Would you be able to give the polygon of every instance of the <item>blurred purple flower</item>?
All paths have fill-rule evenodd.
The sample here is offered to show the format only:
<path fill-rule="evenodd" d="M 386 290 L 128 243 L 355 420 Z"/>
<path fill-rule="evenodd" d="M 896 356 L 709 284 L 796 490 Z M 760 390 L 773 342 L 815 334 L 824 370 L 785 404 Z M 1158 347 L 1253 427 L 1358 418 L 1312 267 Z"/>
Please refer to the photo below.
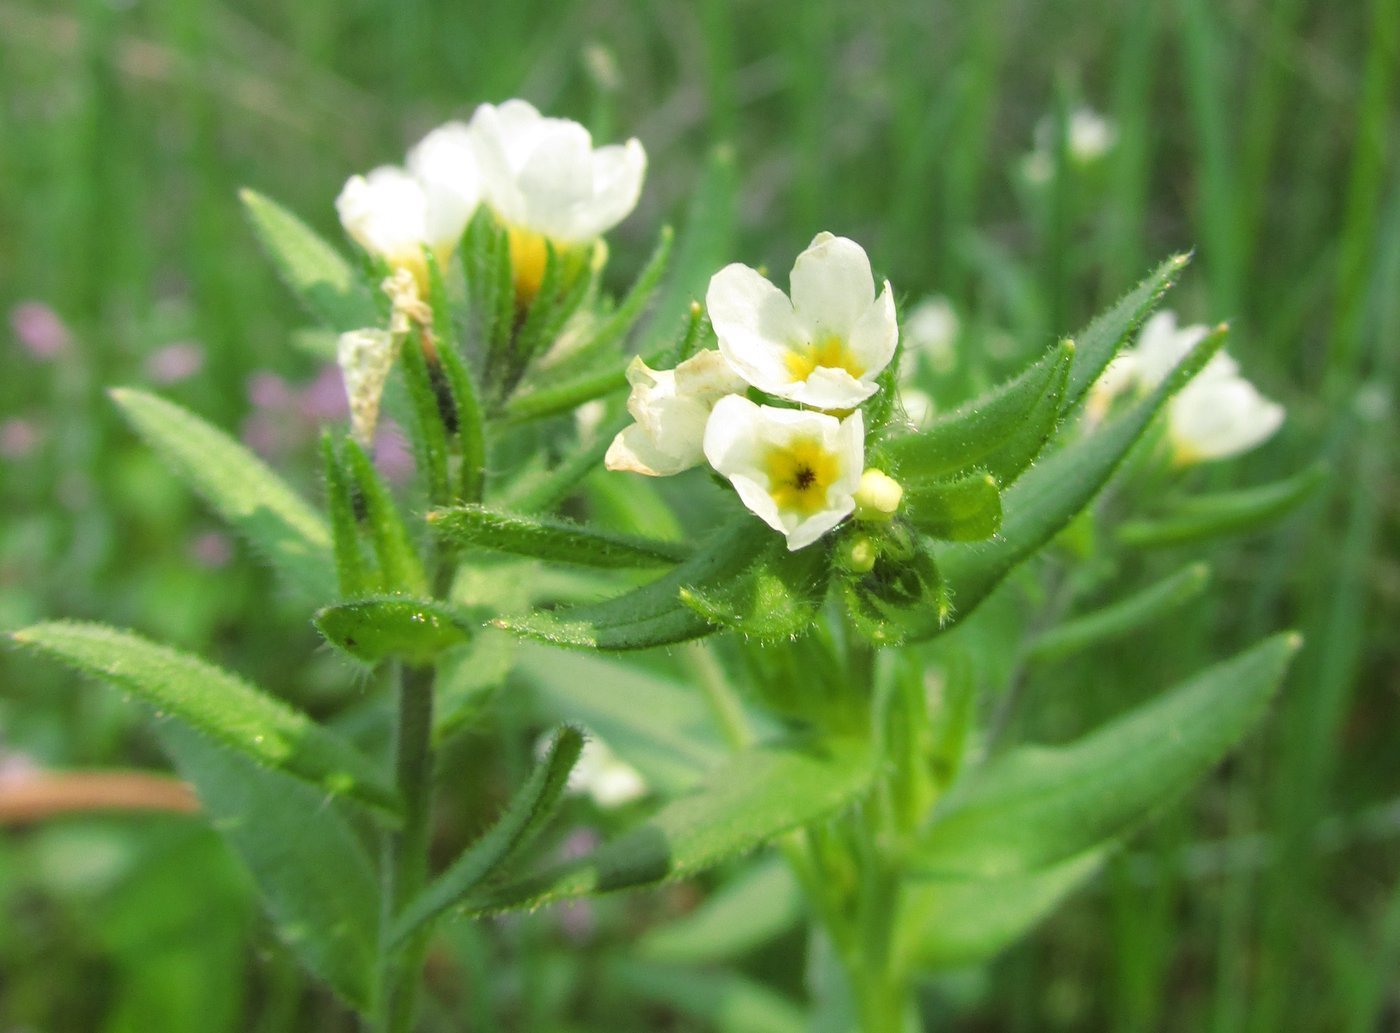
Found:
<path fill-rule="evenodd" d="M 32 357 L 38 360 L 47 361 L 60 357 L 70 349 L 72 342 L 71 333 L 56 312 L 44 302 L 31 301 L 18 304 L 10 311 L 10 323 L 15 336 Z"/>
<path fill-rule="evenodd" d="M 195 563 L 208 569 L 218 569 L 227 565 L 233 558 L 233 546 L 227 535 L 218 531 L 210 531 L 198 535 L 191 540 L 188 549 L 188 554 Z"/>
<path fill-rule="evenodd" d="M 20 459 L 32 453 L 39 443 L 41 435 L 33 423 L 25 419 L 16 417 L 6 420 L 0 427 L 0 456 L 11 459 Z"/>
<path fill-rule="evenodd" d="M 325 365 L 315 378 L 302 390 L 298 402 L 298 407 L 302 414 L 317 424 L 343 420 L 349 415 L 349 406 L 343 379 L 340 370 L 336 365 Z"/>
<path fill-rule="evenodd" d="M 595 935 L 597 924 L 595 908 L 590 900 L 574 900 L 561 902 L 556 907 L 556 915 L 560 930 L 565 939 L 576 945 L 581 945 L 591 940 Z"/>
<path fill-rule="evenodd" d="M 204 366 L 204 353 L 200 345 L 192 342 L 177 342 L 165 346 L 150 355 L 146 362 L 146 374 L 157 384 L 173 384 L 190 378 L 198 373 Z"/>
<path fill-rule="evenodd" d="M 260 410 L 252 413 L 244 421 L 241 435 L 243 443 L 264 458 L 276 458 L 286 451 L 289 435 L 283 421 L 275 412 Z"/>
<path fill-rule="evenodd" d="M 278 375 L 267 371 L 259 371 L 249 376 L 247 383 L 247 391 L 250 402 L 259 409 L 272 410 L 279 410 L 287 408 L 291 405 L 293 395 L 285 379 Z"/>
<path fill-rule="evenodd" d="M 391 421 L 384 421 L 376 434 L 374 456 L 376 466 L 390 484 L 400 484 L 405 482 L 413 475 L 415 463 L 405 435 L 400 427 Z"/>

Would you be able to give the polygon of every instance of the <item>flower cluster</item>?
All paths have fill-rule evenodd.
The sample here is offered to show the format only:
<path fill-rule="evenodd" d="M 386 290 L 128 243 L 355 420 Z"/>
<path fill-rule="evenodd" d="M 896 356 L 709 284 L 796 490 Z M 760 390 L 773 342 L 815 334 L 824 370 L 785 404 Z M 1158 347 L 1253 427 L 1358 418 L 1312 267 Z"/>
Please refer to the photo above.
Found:
<path fill-rule="evenodd" d="M 394 304 L 390 326 L 356 329 L 341 335 L 337 354 L 349 392 L 356 436 L 363 442 L 372 438 L 381 394 L 400 343 L 415 325 L 426 326 L 432 317 L 426 305 L 429 252 L 441 264 L 451 257 L 479 206 L 486 205 L 507 233 L 517 306 L 526 308 L 540 290 L 551 250 L 557 257 L 587 256 L 602 235 L 631 213 L 637 202 L 646 168 L 646 154 L 639 141 L 595 148 L 588 130 L 574 121 L 543 116 L 524 100 L 510 100 L 500 105 L 480 104 L 468 123 L 450 122 L 433 130 L 409 151 L 405 167 L 383 166 L 349 179 L 335 202 L 343 226 L 351 238 L 391 272 L 383 286 Z"/>
<path fill-rule="evenodd" d="M 638 359 L 631 368 L 628 409 L 636 422 L 617 435 L 606 456 L 607 468 L 658 476 L 675 474 L 705 462 L 730 482 L 745 505 L 786 538 L 790 551 L 809 545 L 849 516 L 889 519 L 885 508 L 861 504 L 865 427 L 859 406 L 878 391 L 877 378 L 895 356 L 898 330 L 891 288 L 887 281 L 878 295 L 868 256 L 856 242 L 823 232 L 796 258 L 787 295 L 753 268 L 733 263 L 712 277 L 705 302 L 719 348 L 695 354 L 673 370 L 653 371 Z M 761 404 L 746 397 L 751 388 L 766 396 Z"/>
<path fill-rule="evenodd" d="M 1168 436 L 1174 464 L 1185 465 L 1231 457 L 1256 447 L 1274 434 L 1284 421 L 1284 407 L 1264 397 L 1239 371 L 1238 363 L 1224 352 L 1217 353 L 1200 373 L 1167 403 Z M 1117 396 L 1132 389 L 1142 394 L 1159 387 L 1179 361 L 1210 332 L 1204 324 L 1178 327 L 1175 312 L 1161 311 L 1146 321 L 1134 348 L 1122 351 L 1094 385 L 1087 404 L 1089 418 L 1098 420 Z"/>

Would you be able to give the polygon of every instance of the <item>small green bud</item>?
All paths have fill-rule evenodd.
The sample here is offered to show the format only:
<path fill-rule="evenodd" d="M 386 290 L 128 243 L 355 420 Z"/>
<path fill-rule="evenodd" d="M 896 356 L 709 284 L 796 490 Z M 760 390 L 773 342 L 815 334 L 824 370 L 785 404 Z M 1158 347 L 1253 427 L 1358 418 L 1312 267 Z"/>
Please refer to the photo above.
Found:
<path fill-rule="evenodd" d="M 837 561 L 840 566 L 853 573 L 867 573 L 874 568 L 878 555 L 878 549 L 874 541 L 867 535 L 861 534 L 845 540 L 837 551 Z"/>

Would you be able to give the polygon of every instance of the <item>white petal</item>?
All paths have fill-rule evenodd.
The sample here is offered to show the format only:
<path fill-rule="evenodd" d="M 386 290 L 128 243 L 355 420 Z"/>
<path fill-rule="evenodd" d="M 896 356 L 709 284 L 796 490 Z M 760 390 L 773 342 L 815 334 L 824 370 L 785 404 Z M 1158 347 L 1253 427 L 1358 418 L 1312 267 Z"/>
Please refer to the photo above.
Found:
<path fill-rule="evenodd" d="M 791 382 L 767 390 L 780 397 L 819 409 L 836 410 L 855 408 L 878 390 L 878 385 L 871 380 L 855 379 L 846 370 L 827 367 L 817 367 L 803 381 Z"/>
<path fill-rule="evenodd" d="M 862 367 L 861 381 L 873 381 L 892 359 L 897 346 L 899 334 L 891 285 L 886 280 L 882 293 L 858 318 L 846 342 L 850 351 Z"/>
<path fill-rule="evenodd" d="M 1205 325 L 1192 325 L 1178 329 L 1175 312 L 1168 310 L 1155 313 L 1144 325 L 1137 340 L 1137 374 L 1140 385 L 1148 391 L 1160 385 L 1177 365 L 1210 331 Z"/>
<path fill-rule="evenodd" d="M 646 168 L 646 153 L 638 140 L 632 139 L 623 145 L 613 145 L 596 149 L 592 159 L 592 177 L 593 193 L 585 211 L 578 213 L 575 226 L 576 240 L 588 240 L 602 235 L 622 221 L 634 210 L 639 199 Z"/>
<path fill-rule="evenodd" d="M 1263 397 L 1251 383 L 1241 377 L 1220 377 L 1212 379 L 1196 379 L 1170 401 L 1168 411 L 1169 431 L 1179 462 L 1208 461 L 1230 457 L 1252 449 L 1273 435 L 1282 423 L 1285 415 L 1283 407 Z"/>
<path fill-rule="evenodd" d="M 586 129 L 579 124 L 560 120 L 546 120 L 547 129 L 537 135 L 535 146 L 517 172 L 517 182 L 525 203 L 524 225 L 554 240 L 572 242 L 582 239 L 576 235 L 580 212 L 585 212 L 593 194 L 592 169 L 592 141 Z"/>
<path fill-rule="evenodd" d="M 664 452 L 657 448 L 652 438 L 640 424 L 632 424 L 616 435 L 605 456 L 605 469 L 618 472 L 633 472 L 649 476 L 670 476 L 689 468 L 692 464 L 683 464 L 674 456 Z"/>
<path fill-rule="evenodd" d="M 805 344 L 805 336 L 798 324 L 788 297 L 755 270 L 735 262 L 712 276 L 706 295 L 706 307 L 723 356 L 748 383 L 763 390 L 780 393 L 790 388 L 793 381 L 785 360 L 794 344 Z"/>
<path fill-rule="evenodd" d="M 421 259 L 421 248 L 426 239 L 427 199 L 421 184 L 404 170 L 393 166 L 382 166 L 364 176 L 354 176 L 349 179 L 336 200 L 336 207 L 344 229 L 365 250 L 390 262 L 413 261 Z"/>
<path fill-rule="evenodd" d="M 819 234 L 808 248 L 797 257 L 790 277 L 792 304 L 798 319 L 814 342 L 834 335 L 844 341 L 850 338 L 858 320 L 870 309 L 875 299 L 875 287 L 868 257 L 862 247 L 848 238 Z"/>
<path fill-rule="evenodd" d="M 716 349 L 704 349 L 678 365 L 674 372 L 677 393 L 693 398 L 711 408 L 721 397 L 744 391 L 747 385 L 745 381 L 735 373 L 728 361 Z"/>
<path fill-rule="evenodd" d="M 450 122 L 430 132 L 409 152 L 407 165 L 410 171 L 421 183 L 427 197 L 427 243 L 432 247 L 451 248 L 458 243 L 480 200 L 481 186 L 472 134 L 463 122 Z"/>

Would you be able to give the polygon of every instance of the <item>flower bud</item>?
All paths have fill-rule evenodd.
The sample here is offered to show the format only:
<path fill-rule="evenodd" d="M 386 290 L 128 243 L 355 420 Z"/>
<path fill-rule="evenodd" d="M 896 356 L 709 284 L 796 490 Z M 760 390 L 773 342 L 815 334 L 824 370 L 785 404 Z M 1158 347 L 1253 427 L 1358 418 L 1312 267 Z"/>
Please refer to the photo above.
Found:
<path fill-rule="evenodd" d="M 889 522 L 897 510 L 903 497 L 903 488 L 899 483 L 880 470 L 869 468 L 864 471 L 854 496 L 856 504 L 854 514 L 857 520 L 872 522 Z"/>
<path fill-rule="evenodd" d="M 861 534 L 844 541 L 838 550 L 836 558 L 839 566 L 853 573 L 862 574 L 867 573 L 873 569 L 878 558 L 878 549 L 875 543 L 869 536 Z"/>

